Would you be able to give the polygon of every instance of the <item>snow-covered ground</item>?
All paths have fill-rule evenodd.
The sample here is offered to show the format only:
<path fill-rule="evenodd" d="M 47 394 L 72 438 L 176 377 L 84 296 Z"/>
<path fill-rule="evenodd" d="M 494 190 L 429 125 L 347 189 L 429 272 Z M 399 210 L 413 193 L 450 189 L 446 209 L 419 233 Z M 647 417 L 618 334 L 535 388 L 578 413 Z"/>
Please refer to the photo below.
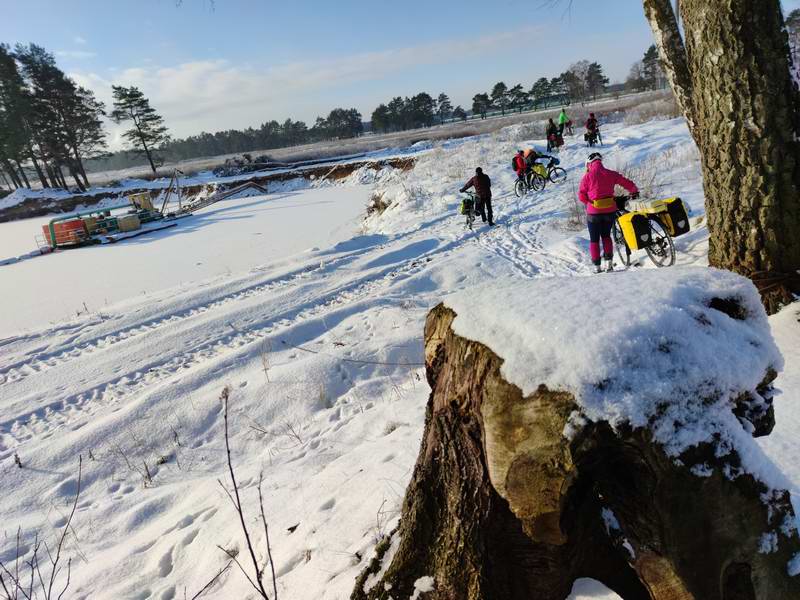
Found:
<path fill-rule="evenodd" d="M 4 294 L 0 300 L 0 337 L 44 323 L 53 323 L 87 311 L 100 316 L 107 307 L 122 301 L 140 302 L 142 298 L 170 289 L 170 294 L 194 290 L 218 277 L 221 284 L 232 278 L 249 278 L 248 272 L 267 264 L 274 269 L 285 259 L 293 266 L 293 256 L 315 246 L 328 246 L 351 238 L 367 203 L 369 192 L 365 187 L 331 187 L 297 192 L 283 192 L 225 200 L 178 221 L 176 227 L 147 234 L 116 244 L 78 248 L 2 266 L 0 276 L 4 286 L 19 293 Z M 41 226 L 49 222 L 49 217 L 3 223 L 0 256 L 17 256 L 35 248 L 34 235 L 41 234 Z"/>
<path fill-rule="evenodd" d="M 560 153 L 569 181 L 522 199 L 513 197 L 510 161 L 516 148 L 542 144 L 522 124 L 485 136 L 434 144 L 408 173 L 383 172 L 377 183 L 298 190 L 292 194 L 245 198 L 210 207 L 174 229 L 118 244 L 60 253 L 0 267 L 0 477 L 7 492 L 0 497 L 1 561 L 14 557 L 11 539 L 19 525 L 27 550 L 36 531 L 52 541 L 77 490 L 78 456 L 84 457 L 80 496 L 67 551 L 74 557 L 70 598 L 164 598 L 192 597 L 228 560 L 220 549 L 245 550 L 236 515 L 218 480 L 228 486 L 220 396 L 224 387 L 230 388 L 232 457 L 242 489 L 245 516 L 261 553 L 264 541 L 257 523 L 259 473 L 264 476 L 264 499 L 280 597 L 303 600 L 349 598 L 355 576 L 366 566 L 376 541 L 393 528 L 418 451 L 428 390 L 422 366 L 422 328 L 427 311 L 449 294 L 467 291 L 487 282 L 557 276 L 590 276 L 586 231 L 568 220 L 587 149 L 574 137 Z M 684 123 L 674 120 L 604 128 L 606 165 L 625 169 L 655 195 L 683 197 L 693 209 L 693 232 L 676 239 L 679 266 L 706 265 L 707 243 L 698 160 Z M 800 412 L 793 408 L 800 395 L 800 332 L 794 307 L 770 320 L 787 367 L 779 379 L 778 428 L 762 445 L 800 493 L 796 433 Z M 497 227 L 467 231 L 458 212 L 458 189 L 479 165 L 493 178 Z M 204 598 L 246 598 L 250 584 L 232 568 Z M 0 256 L 13 255 L 23 222 L 0 225 Z M 576 582 L 573 598 L 616 598 L 593 581 Z M 360 221 L 368 197 L 373 191 L 392 203 L 387 210 Z"/>

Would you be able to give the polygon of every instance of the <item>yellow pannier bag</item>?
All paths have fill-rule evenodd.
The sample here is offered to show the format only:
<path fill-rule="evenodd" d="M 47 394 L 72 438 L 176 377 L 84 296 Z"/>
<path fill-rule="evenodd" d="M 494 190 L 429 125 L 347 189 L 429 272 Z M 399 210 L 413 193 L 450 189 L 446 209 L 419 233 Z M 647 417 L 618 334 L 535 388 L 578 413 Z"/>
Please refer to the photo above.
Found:
<path fill-rule="evenodd" d="M 658 215 L 671 236 L 676 237 L 687 233 L 690 229 L 689 218 L 685 206 L 679 197 L 662 200 L 667 210 Z"/>
<path fill-rule="evenodd" d="M 648 218 L 644 212 L 633 211 L 623 214 L 618 219 L 618 223 L 623 234 L 627 246 L 632 250 L 637 250 L 642 249 L 648 246 L 652 243 L 652 234 Z"/>
<path fill-rule="evenodd" d="M 542 177 L 546 179 L 548 175 L 545 166 L 539 163 L 535 163 L 533 166 L 533 171 Z"/>
<path fill-rule="evenodd" d="M 601 209 L 606 209 L 616 207 L 616 202 L 613 196 L 607 198 L 603 198 L 592 200 L 592 204 L 594 208 Z"/>

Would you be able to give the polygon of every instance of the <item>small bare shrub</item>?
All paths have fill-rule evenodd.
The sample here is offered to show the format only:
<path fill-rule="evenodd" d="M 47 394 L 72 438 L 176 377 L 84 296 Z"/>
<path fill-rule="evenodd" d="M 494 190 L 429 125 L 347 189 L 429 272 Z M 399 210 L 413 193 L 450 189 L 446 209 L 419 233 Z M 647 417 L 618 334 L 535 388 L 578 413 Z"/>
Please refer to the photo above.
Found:
<path fill-rule="evenodd" d="M 376 214 L 380 215 L 389 207 L 390 203 L 384 199 L 384 193 L 380 191 L 374 191 L 371 195 L 366 208 L 367 215 L 368 217 Z"/>

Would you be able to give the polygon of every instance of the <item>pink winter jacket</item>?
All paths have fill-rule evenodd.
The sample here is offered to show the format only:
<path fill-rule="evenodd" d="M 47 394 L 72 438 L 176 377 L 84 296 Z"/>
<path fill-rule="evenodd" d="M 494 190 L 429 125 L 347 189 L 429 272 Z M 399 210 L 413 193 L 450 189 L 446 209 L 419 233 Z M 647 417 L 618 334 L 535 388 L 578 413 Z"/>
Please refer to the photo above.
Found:
<path fill-rule="evenodd" d="M 581 180 L 579 191 L 579 200 L 586 205 L 587 214 L 601 214 L 612 213 L 616 211 L 616 205 L 612 202 L 608 208 L 598 208 L 593 205 L 592 201 L 605 198 L 613 198 L 615 185 L 619 185 L 632 194 L 638 192 L 636 185 L 619 173 L 605 168 L 600 161 L 591 162 L 587 172 Z"/>

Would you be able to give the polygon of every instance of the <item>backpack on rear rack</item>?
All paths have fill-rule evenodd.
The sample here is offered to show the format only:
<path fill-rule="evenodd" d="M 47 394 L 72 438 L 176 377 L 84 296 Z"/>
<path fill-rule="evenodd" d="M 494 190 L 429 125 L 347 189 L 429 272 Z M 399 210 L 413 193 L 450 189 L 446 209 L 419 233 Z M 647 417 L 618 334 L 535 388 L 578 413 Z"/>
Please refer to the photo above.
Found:
<path fill-rule="evenodd" d="M 475 203 L 473 198 L 469 196 L 462 198 L 460 209 L 460 213 L 463 215 L 467 215 L 470 212 L 474 212 L 475 207 Z"/>

